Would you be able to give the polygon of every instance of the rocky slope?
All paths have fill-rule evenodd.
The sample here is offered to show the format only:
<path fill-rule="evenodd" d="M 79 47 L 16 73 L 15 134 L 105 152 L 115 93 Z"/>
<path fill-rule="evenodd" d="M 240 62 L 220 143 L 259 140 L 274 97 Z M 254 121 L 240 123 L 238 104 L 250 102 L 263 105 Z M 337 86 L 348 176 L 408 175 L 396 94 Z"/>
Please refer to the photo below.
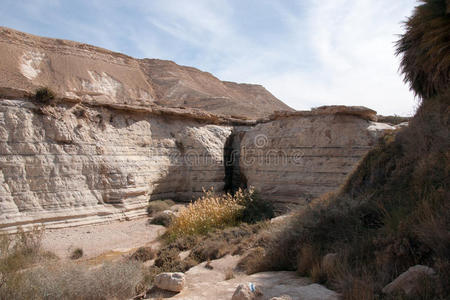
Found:
<path fill-rule="evenodd" d="M 0 88 L 13 88 L 32 92 L 39 86 L 48 86 L 62 96 L 88 101 L 97 100 L 105 102 L 147 106 L 156 102 L 164 106 L 196 108 L 220 114 L 239 116 L 245 118 L 253 118 L 264 117 L 277 110 L 292 110 L 262 87 L 258 85 L 242 84 L 221 81 L 212 75 L 194 68 L 181 66 L 169 61 L 150 59 L 136 59 L 123 54 L 85 44 L 65 40 L 45 38 L 27 34 L 0 26 Z"/>

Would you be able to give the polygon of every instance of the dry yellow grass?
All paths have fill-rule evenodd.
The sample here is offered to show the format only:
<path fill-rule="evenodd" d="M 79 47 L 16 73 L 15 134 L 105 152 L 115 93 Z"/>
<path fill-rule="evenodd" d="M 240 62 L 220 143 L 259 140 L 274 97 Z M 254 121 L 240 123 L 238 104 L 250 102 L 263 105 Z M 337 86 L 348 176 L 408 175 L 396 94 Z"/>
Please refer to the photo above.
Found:
<path fill-rule="evenodd" d="M 213 189 L 205 191 L 203 196 L 196 201 L 189 204 L 187 208 L 181 211 L 177 218 L 173 222 L 169 228 L 167 233 L 169 237 L 173 238 L 184 235 L 203 234 L 215 228 L 223 228 L 228 226 L 232 226 L 237 224 L 244 208 L 243 204 L 245 199 L 253 195 L 253 189 L 245 190 L 239 189 L 234 196 L 230 194 L 216 194 Z"/>

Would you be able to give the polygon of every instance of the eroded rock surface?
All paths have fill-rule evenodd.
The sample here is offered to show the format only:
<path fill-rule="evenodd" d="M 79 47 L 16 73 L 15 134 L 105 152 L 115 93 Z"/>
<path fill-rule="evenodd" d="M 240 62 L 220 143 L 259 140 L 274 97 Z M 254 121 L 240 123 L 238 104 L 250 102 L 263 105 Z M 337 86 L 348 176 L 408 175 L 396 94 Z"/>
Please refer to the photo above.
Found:
<path fill-rule="evenodd" d="M 201 194 L 203 188 L 213 187 L 220 191 L 224 185 L 224 144 L 233 129 L 229 126 L 219 126 L 200 123 L 193 120 L 107 109 L 100 107 L 89 107 L 78 104 L 64 104 L 42 107 L 31 102 L 19 100 L 0 100 L 0 223 L 2 228 L 31 223 L 42 222 L 55 225 L 82 224 L 108 219 L 115 219 L 143 215 L 149 199 L 170 199 L 188 201 Z"/>
<path fill-rule="evenodd" d="M 435 275 L 435 271 L 431 268 L 426 266 L 421 265 L 417 265 L 409 268 L 408 270 L 401 274 L 393 281 L 384 287 L 382 291 L 387 294 L 399 293 L 403 293 L 409 296 L 413 296 L 422 286 L 422 281 L 426 280 Z"/>
<path fill-rule="evenodd" d="M 186 277 L 186 286 L 181 292 L 173 297 L 173 299 L 188 299 L 207 300 L 211 299 L 224 300 L 230 300 L 240 284 L 245 286 L 251 283 L 257 288 L 258 292 L 254 299 L 265 300 L 282 295 L 289 296 L 293 299 L 318 300 L 337 300 L 339 295 L 335 292 L 330 290 L 321 285 L 312 283 L 310 278 L 300 277 L 294 272 L 285 271 L 279 272 L 263 272 L 250 275 L 236 274 L 234 278 L 227 280 L 226 273 L 231 269 L 235 268 L 240 256 L 232 256 L 228 255 L 223 258 L 211 261 L 210 265 L 214 268 L 210 269 L 205 268 L 206 261 L 192 268 L 185 273 Z M 145 299 L 158 299 L 156 295 L 149 293 Z"/>
<path fill-rule="evenodd" d="M 318 109 L 308 112 L 299 112 L 280 114 L 273 116 L 273 121 L 259 124 L 245 132 L 240 144 L 240 173 L 248 186 L 254 186 L 256 190 L 260 192 L 261 197 L 275 202 L 279 208 L 304 205 L 311 200 L 328 192 L 335 191 L 339 187 L 361 159 L 373 146 L 386 129 L 395 130 L 393 126 L 385 125 L 381 126 L 375 122 L 375 112 L 367 108 L 353 107 L 331 106 Z"/>

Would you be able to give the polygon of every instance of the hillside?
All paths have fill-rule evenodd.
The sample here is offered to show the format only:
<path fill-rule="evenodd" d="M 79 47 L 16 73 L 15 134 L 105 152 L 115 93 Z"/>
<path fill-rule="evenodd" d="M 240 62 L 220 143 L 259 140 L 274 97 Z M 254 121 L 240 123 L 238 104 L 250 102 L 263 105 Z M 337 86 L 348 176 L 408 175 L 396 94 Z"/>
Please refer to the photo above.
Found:
<path fill-rule="evenodd" d="M 60 96 L 79 99 L 86 101 L 99 99 L 106 102 L 148 106 L 156 103 L 169 107 L 180 107 L 195 108 L 219 114 L 238 116 L 242 118 L 253 119 L 267 116 L 276 111 L 283 110 L 292 111 L 292 109 L 276 98 L 261 85 L 241 84 L 221 81 L 212 75 L 194 68 L 181 66 L 173 62 L 153 59 L 136 59 L 129 56 L 90 45 L 64 40 L 39 37 L 0 26 L 0 72 L 0 88 L 17 89 L 33 92 L 37 87 L 46 86 L 56 91 Z"/>

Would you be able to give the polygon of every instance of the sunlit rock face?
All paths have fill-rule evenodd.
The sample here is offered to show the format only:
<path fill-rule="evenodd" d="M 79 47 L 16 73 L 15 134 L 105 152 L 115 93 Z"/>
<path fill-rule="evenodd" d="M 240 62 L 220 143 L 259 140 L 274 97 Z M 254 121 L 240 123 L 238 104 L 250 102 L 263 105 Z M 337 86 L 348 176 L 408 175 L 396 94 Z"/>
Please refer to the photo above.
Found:
<path fill-rule="evenodd" d="M 28 101 L 18 100 L 0 100 L 0 227 L 9 227 L 17 225 L 41 222 L 56 225 L 78 224 L 143 215 L 149 199 L 170 199 L 188 201 L 199 195 L 204 187 L 222 190 L 224 185 L 224 145 L 232 130 L 230 126 L 207 125 L 193 120 L 85 106 L 77 104 L 63 104 L 43 108 Z"/>
<path fill-rule="evenodd" d="M 313 199 L 329 192 L 337 190 L 365 154 L 372 148 L 379 136 L 383 134 L 386 129 L 393 130 L 392 126 L 382 126 L 383 130 L 374 122 L 375 112 L 366 108 L 334 106 L 306 112 L 296 112 L 274 117 L 273 121 L 257 125 L 246 132 L 240 144 L 240 172 L 247 186 L 253 186 L 259 192 L 261 197 L 274 202 L 279 209 L 283 210 L 307 204 Z"/>

